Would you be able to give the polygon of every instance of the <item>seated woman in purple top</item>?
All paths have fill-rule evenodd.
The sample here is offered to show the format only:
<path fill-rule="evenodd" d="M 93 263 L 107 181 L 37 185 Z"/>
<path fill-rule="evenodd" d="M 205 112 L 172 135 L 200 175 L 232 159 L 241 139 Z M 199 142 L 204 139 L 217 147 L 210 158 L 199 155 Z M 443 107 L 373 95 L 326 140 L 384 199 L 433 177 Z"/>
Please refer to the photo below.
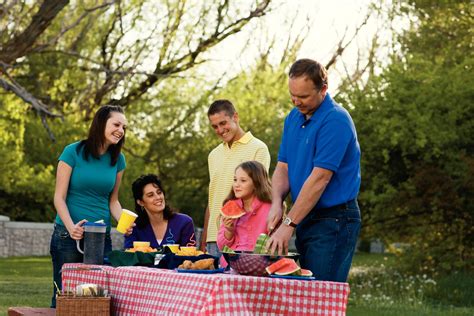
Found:
<path fill-rule="evenodd" d="M 132 185 L 132 189 L 135 202 L 135 210 L 138 215 L 135 226 L 131 235 L 125 237 L 124 248 L 133 248 L 133 241 L 149 241 L 152 248 L 161 247 L 166 244 L 178 244 L 182 246 L 195 246 L 196 243 L 192 218 L 187 215 L 173 212 L 165 200 L 165 193 L 161 182 L 155 174 L 141 175 Z"/>

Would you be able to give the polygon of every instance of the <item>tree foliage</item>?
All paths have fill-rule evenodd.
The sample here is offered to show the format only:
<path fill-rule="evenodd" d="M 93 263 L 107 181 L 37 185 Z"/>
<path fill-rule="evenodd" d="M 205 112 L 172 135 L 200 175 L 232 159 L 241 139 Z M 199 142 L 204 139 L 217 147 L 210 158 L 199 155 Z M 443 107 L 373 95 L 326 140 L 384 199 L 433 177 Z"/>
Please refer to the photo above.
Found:
<path fill-rule="evenodd" d="M 201 225 L 207 200 L 207 155 L 219 141 L 209 126 L 206 114 L 207 106 L 217 98 L 229 98 L 238 109 L 242 127 L 267 143 L 272 157 L 272 171 L 275 164 L 284 118 L 291 108 L 288 96 L 286 71 L 296 55 L 304 35 L 288 46 L 281 63 L 276 66 L 267 61 L 269 51 L 265 52 L 257 63 L 223 84 L 220 79 L 202 75 L 206 59 L 213 48 L 240 31 L 251 21 L 264 15 L 269 9 L 269 1 L 141 1 L 56 1 L 33 2 L 4 1 L 0 9 L 0 106 L 0 212 L 17 220 L 50 221 L 55 214 L 52 203 L 56 161 L 64 146 L 85 137 L 92 115 L 99 106 L 107 103 L 122 104 L 125 108 L 130 127 L 125 148 L 127 167 L 120 194 L 123 207 L 132 208 L 131 182 L 142 173 L 154 172 L 162 178 L 170 204 L 193 217 L 196 225 Z M 447 2 L 418 0 L 397 2 L 389 15 L 410 23 L 408 29 L 395 39 L 389 61 L 378 74 L 375 59 L 378 42 L 375 38 L 367 63 L 357 60 L 357 71 L 348 75 L 337 93 L 337 100 L 351 112 L 357 128 L 362 150 L 362 183 L 360 201 L 363 219 L 363 234 L 367 237 L 383 238 L 386 243 L 401 242 L 410 245 L 402 257 L 407 265 L 418 270 L 447 272 L 453 269 L 472 268 L 474 180 L 473 140 L 474 130 L 474 86 L 472 45 L 473 19 L 470 1 Z M 354 38 L 341 40 L 326 64 L 332 66 Z"/>
<path fill-rule="evenodd" d="M 205 153 L 210 147 L 202 118 L 203 106 L 209 102 L 210 93 L 202 93 L 215 83 L 193 75 L 195 67 L 205 63 L 209 52 L 222 41 L 241 31 L 249 22 L 266 14 L 269 9 L 270 0 L 240 2 L 222 1 L 87 1 L 68 1 L 60 0 L 31 2 L 3 1 L 0 7 L 0 88 L 4 92 L 0 97 L 0 134 L 2 169 L 0 177 L 0 211 L 14 220 L 51 220 L 55 214 L 52 204 L 56 161 L 65 145 L 84 138 L 93 115 L 98 107 L 104 104 L 119 104 L 125 107 L 131 128 L 125 148 L 128 163 L 120 197 L 125 207 L 133 207 L 129 185 L 139 175 L 145 172 L 157 172 L 164 180 L 175 205 L 196 212 L 205 202 L 196 202 L 206 196 L 204 182 L 207 177 Z M 184 190 L 190 186 L 194 191 Z"/>
<path fill-rule="evenodd" d="M 412 268 L 424 271 L 448 272 L 454 269 L 473 267 L 473 234 L 474 172 L 473 143 L 474 127 L 474 77 L 472 71 L 474 60 L 472 53 L 473 19 L 469 1 L 449 2 L 427 1 L 411 1 L 402 6 L 399 14 L 409 15 L 413 23 L 410 29 L 399 38 L 401 49 L 392 53 L 390 66 L 379 75 L 371 77 L 364 89 L 351 89 L 340 95 L 355 108 L 352 113 L 355 120 L 363 153 L 362 162 L 362 172 L 363 178 L 360 198 L 365 225 L 364 232 L 367 236 L 382 237 L 387 243 L 404 242 L 410 245 L 402 259 Z"/>

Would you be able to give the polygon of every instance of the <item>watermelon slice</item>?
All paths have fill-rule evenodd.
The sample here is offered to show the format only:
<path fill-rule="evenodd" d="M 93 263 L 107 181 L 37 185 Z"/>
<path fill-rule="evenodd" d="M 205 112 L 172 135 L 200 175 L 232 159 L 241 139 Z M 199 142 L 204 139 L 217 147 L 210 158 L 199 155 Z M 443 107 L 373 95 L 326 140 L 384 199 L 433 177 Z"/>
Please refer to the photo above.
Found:
<path fill-rule="evenodd" d="M 278 275 L 290 275 L 296 273 L 298 273 L 301 269 L 296 263 L 293 259 L 289 259 L 293 262 L 289 264 L 284 266 L 276 271 L 275 274 Z"/>
<path fill-rule="evenodd" d="M 221 251 L 221 252 L 226 253 L 230 253 L 235 254 L 235 251 L 226 245 L 224 245 L 224 246 Z"/>
<path fill-rule="evenodd" d="M 297 266 L 296 262 L 292 259 L 286 258 L 282 258 L 265 268 L 268 274 L 272 274 L 276 273 L 276 272 L 284 269 L 288 266 L 289 267 L 294 267 L 295 264 Z"/>
<path fill-rule="evenodd" d="M 258 254 L 266 254 L 265 247 L 267 241 L 269 237 L 267 234 L 261 233 L 263 234 L 260 234 L 257 240 L 254 248 L 253 253 Z"/>
<path fill-rule="evenodd" d="M 301 276 L 308 277 L 313 276 L 313 275 L 312 271 L 305 269 L 300 268 L 302 269 L 298 270 L 291 274 L 291 275 L 296 276 Z"/>
<path fill-rule="evenodd" d="M 309 276 L 307 277 L 313 276 L 313 274 L 311 270 L 303 269 L 300 270 L 300 275 L 303 276 Z"/>
<path fill-rule="evenodd" d="M 237 219 L 244 215 L 245 215 L 245 210 L 240 207 L 235 200 L 229 200 L 223 207 L 222 206 L 221 213 L 224 217 Z"/>

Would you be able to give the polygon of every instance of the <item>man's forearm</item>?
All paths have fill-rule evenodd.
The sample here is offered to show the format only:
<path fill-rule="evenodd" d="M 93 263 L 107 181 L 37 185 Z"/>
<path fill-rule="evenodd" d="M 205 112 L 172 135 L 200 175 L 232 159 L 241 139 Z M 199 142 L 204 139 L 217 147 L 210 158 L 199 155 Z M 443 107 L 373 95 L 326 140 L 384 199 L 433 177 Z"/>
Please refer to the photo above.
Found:
<path fill-rule="evenodd" d="M 293 222 L 300 223 L 313 208 L 317 204 L 332 176 L 332 172 L 328 170 L 320 168 L 314 168 L 310 176 L 306 180 L 299 194 L 297 199 L 294 204 L 287 216 L 291 218 Z"/>

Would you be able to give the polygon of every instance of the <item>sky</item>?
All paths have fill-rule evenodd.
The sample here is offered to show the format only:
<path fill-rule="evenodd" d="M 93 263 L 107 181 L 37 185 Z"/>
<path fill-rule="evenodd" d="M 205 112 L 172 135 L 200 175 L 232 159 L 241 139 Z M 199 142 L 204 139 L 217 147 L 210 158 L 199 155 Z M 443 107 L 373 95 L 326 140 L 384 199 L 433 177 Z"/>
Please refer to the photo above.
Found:
<path fill-rule="evenodd" d="M 272 6 L 272 11 L 265 16 L 251 23 L 240 33 L 225 40 L 208 56 L 212 61 L 206 65 L 207 71 L 211 70 L 216 76 L 224 71 L 231 77 L 243 69 L 247 69 L 253 65 L 259 52 L 266 49 L 271 39 L 275 39 L 274 53 L 270 57 L 272 62 L 277 63 L 280 59 L 289 37 L 292 41 L 298 35 L 307 32 L 297 58 L 311 58 L 326 64 L 330 59 L 342 37 L 346 34 L 346 42 L 350 39 L 367 14 L 369 5 L 373 1 L 367 0 L 303 0 L 277 1 Z M 366 52 L 374 35 L 380 33 L 381 21 L 373 16 L 361 30 L 356 38 L 344 53 L 342 58 L 334 68 L 329 70 L 329 91 L 336 89 L 341 77 L 345 75 L 345 66 L 349 70 L 354 69 L 358 52 Z M 250 37 L 249 44 L 242 50 Z"/>

